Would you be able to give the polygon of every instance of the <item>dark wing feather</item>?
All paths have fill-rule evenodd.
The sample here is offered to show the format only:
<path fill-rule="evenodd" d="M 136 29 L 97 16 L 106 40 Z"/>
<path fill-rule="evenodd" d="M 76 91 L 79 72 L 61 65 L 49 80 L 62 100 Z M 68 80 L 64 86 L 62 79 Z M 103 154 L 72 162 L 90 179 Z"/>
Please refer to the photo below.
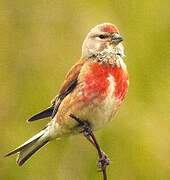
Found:
<path fill-rule="evenodd" d="M 63 99 L 69 94 L 73 91 L 77 84 L 78 80 L 78 76 L 83 65 L 85 61 L 80 61 L 80 62 L 73 66 L 72 68 L 67 75 L 65 80 L 63 84 L 60 89 L 59 93 L 60 94 L 53 99 L 55 100 L 52 100 L 52 106 L 44 110 L 28 119 L 29 122 L 34 121 L 45 118 L 50 117 L 52 117 L 53 118 L 57 112 L 60 105 Z"/>
<path fill-rule="evenodd" d="M 73 91 L 77 84 L 77 78 L 75 79 L 69 84 L 68 88 L 64 93 L 59 95 L 57 101 L 55 103 L 52 115 L 52 119 L 54 117 L 57 112 L 60 105 L 63 99 L 69 94 Z"/>
<path fill-rule="evenodd" d="M 34 121 L 45 118 L 50 117 L 52 115 L 54 108 L 54 106 L 52 106 L 38 113 L 27 120 L 29 122 Z"/>

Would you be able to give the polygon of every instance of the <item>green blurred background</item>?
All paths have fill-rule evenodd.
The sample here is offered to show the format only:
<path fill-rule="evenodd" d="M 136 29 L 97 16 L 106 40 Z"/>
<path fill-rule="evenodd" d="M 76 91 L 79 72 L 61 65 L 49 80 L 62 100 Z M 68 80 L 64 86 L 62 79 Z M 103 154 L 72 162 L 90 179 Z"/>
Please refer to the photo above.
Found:
<path fill-rule="evenodd" d="M 50 179 L 55 180 L 101 180 L 101 174 L 96 171 L 97 156 L 92 146 L 81 136 L 76 136 L 65 139 L 54 141 L 40 151 L 23 167 L 18 167 L 15 162 L 15 157 L 4 159 L 2 155 L 19 145 L 34 134 L 45 125 L 49 121 L 45 120 L 37 123 L 28 124 L 24 121 L 33 114 L 49 105 L 50 100 L 56 95 L 65 75 L 69 69 L 79 58 L 81 54 L 81 47 L 83 40 L 90 28 L 101 22 L 111 22 L 116 24 L 119 28 L 125 40 L 126 60 L 130 76 L 130 86 L 127 98 L 116 118 L 116 120 L 107 125 L 104 129 L 97 131 L 96 135 L 102 147 L 109 156 L 111 160 L 111 164 L 108 169 L 108 180 L 166 180 L 170 179 L 170 71 L 170 48 L 170 0 L 143 1 L 137 0 L 94 1 L 76 0 L 69 1 L 39 0 L 35 1 L 17 0 L 13 1 L 7 0 L 0 0 L 0 124 L 0 179 L 5 180 L 35 180 L 39 179 L 44 180 Z"/>

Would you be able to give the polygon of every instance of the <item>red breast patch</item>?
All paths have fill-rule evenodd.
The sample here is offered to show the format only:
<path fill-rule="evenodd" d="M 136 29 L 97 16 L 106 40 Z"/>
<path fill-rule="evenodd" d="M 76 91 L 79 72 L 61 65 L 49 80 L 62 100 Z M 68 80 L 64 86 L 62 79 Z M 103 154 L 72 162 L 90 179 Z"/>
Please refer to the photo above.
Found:
<path fill-rule="evenodd" d="M 107 94 L 106 95 L 109 85 L 110 85 L 109 82 L 108 78 L 110 74 L 111 75 L 114 77 L 115 83 L 115 90 L 114 94 L 118 99 L 123 100 L 126 94 L 128 86 L 128 78 L 127 73 L 125 73 L 123 69 L 117 66 L 112 66 L 101 64 L 95 63 L 97 64 L 92 64 L 90 72 L 85 76 L 85 93 L 84 95 L 88 98 L 94 91 L 96 96 L 98 94 L 99 94 L 104 98 Z"/>

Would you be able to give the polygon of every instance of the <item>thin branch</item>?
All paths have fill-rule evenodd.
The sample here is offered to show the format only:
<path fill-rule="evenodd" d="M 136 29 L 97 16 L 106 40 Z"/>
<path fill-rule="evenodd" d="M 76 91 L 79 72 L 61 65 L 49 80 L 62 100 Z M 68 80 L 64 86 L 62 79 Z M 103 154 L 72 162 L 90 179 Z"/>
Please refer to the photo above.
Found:
<path fill-rule="evenodd" d="M 101 149 L 92 131 L 90 135 L 94 142 L 97 150 L 98 152 L 99 160 L 98 164 L 99 163 L 98 165 L 101 170 L 103 174 L 103 180 L 107 180 L 107 175 L 106 168 L 109 164 L 109 160 L 105 154 Z"/>

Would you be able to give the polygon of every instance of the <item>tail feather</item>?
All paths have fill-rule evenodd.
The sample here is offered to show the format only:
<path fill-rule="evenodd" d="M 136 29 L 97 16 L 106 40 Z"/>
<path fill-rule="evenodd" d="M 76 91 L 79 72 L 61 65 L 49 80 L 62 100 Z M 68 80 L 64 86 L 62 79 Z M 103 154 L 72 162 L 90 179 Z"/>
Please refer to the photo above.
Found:
<path fill-rule="evenodd" d="M 19 153 L 18 159 L 17 160 L 17 164 L 20 166 L 22 166 L 30 157 L 42 147 L 48 142 L 48 140 L 46 141 L 40 143 L 42 144 L 36 145 L 32 148 L 31 147 L 31 151 L 30 149 L 25 149 Z"/>
<path fill-rule="evenodd" d="M 20 146 L 14 150 L 5 155 L 6 157 L 14 154 L 19 153 L 17 160 L 17 164 L 20 166 L 22 166 L 26 161 L 27 160 L 37 151 L 49 141 L 48 133 L 47 128 L 41 131 L 30 139 Z"/>

